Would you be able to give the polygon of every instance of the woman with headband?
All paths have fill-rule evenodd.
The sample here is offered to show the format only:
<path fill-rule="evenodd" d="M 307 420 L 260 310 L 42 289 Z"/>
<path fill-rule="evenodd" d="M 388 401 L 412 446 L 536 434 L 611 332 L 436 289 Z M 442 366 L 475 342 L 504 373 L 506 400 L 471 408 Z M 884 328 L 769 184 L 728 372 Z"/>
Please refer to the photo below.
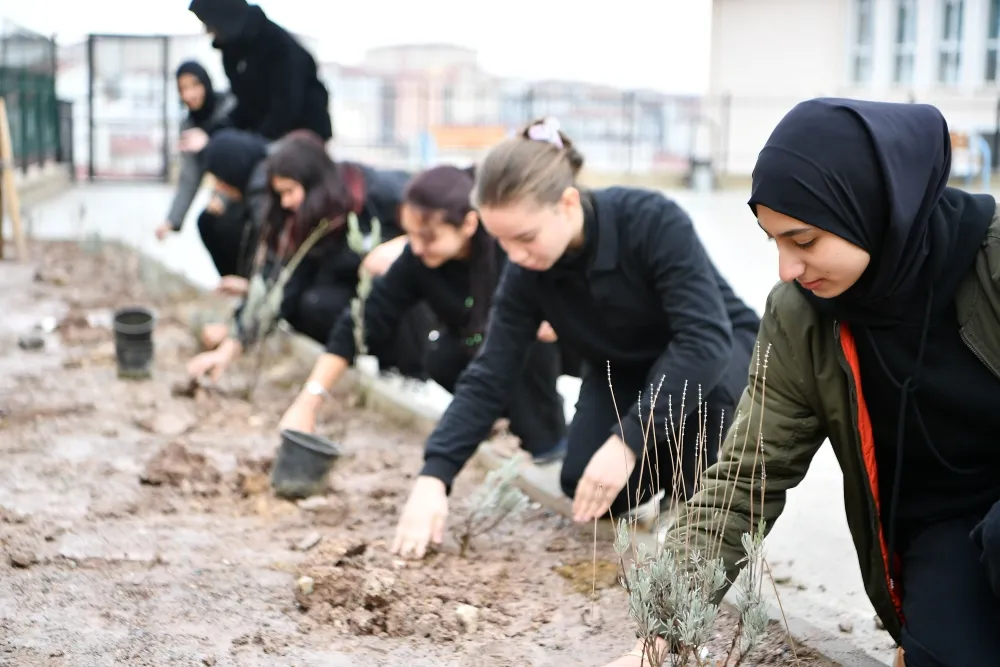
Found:
<path fill-rule="evenodd" d="M 718 553 L 732 582 L 743 566 L 742 536 L 759 520 L 770 530 L 784 509 L 786 492 L 801 482 L 821 444 L 829 438 L 843 472 L 846 517 L 858 555 L 865 590 L 887 632 L 900 645 L 907 667 L 951 667 L 998 664 L 1000 649 L 1000 363 L 1000 227 L 994 198 L 947 187 L 951 163 L 950 130 L 934 106 L 817 98 L 797 105 L 778 123 L 756 161 L 749 204 L 764 235 L 778 247 L 778 273 L 783 283 L 771 291 L 758 338 L 760 353 L 770 350 L 766 378 L 752 376 L 717 465 L 706 471 L 702 487 L 667 536 L 667 544 Z M 641 644 L 613 667 L 639 667 Z M 759 439 L 759 446 L 742 448 L 747 431 Z M 767 485 L 753 482 L 763 468 Z"/>
<path fill-rule="evenodd" d="M 392 550 L 406 557 L 422 557 L 429 543 L 442 542 L 451 482 L 488 434 L 518 379 L 519 363 L 535 340 L 541 323 L 548 321 L 561 343 L 580 353 L 585 369 L 561 473 L 562 490 L 573 499 L 573 517 L 578 523 L 624 513 L 662 489 L 672 495 L 675 459 L 680 458 L 681 497 L 692 492 L 698 464 L 715 459 L 719 436 L 743 388 L 759 319 L 734 293 L 714 267 L 684 210 L 658 192 L 620 187 L 588 191 L 575 184 L 583 159 L 553 119 L 546 119 L 492 149 L 480 166 L 472 196 L 483 224 L 510 258 L 494 297 L 493 308 L 481 351 L 458 381 L 454 398 L 425 446 L 424 465 L 401 516 Z M 678 430 L 685 418 L 683 443 L 668 436 L 668 415 Z"/>

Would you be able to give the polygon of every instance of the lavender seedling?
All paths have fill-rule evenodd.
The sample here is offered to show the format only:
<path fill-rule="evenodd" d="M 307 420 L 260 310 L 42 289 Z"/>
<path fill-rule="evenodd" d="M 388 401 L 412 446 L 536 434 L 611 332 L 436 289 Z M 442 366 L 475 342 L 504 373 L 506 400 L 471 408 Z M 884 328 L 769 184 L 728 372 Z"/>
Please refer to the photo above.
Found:
<path fill-rule="evenodd" d="M 519 460 L 513 456 L 500 467 L 489 472 L 484 481 L 467 499 L 465 509 L 465 518 L 453 530 L 453 534 L 460 546 L 460 556 L 465 558 L 473 539 L 480 535 L 490 532 L 504 520 L 519 515 L 528 507 L 528 497 L 513 484 L 519 473 Z"/>
<path fill-rule="evenodd" d="M 354 325 L 354 335 L 356 351 L 356 357 L 360 358 L 367 355 L 366 335 L 364 323 L 365 319 L 365 303 L 372 289 L 373 279 L 362 263 L 359 272 L 359 280 L 357 288 L 357 296 L 351 301 L 351 312 Z M 357 215 L 352 212 L 347 219 L 347 243 L 350 249 L 363 259 L 375 247 L 381 242 L 381 231 L 379 218 L 373 218 L 371 222 L 371 232 L 366 237 L 361 230 Z M 369 388 L 366 377 L 359 373 L 358 397 L 359 403 L 362 407 L 367 403 Z"/>
<path fill-rule="evenodd" d="M 619 521 L 614 547 L 619 557 L 622 584 L 629 596 L 629 611 L 644 646 L 643 664 L 660 666 L 669 658 L 673 667 L 699 666 L 738 667 L 752 650 L 764 639 L 769 621 L 768 607 L 762 593 L 763 578 L 767 570 L 763 546 L 765 523 L 761 518 L 766 477 L 762 454 L 762 427 L 760 423 L 755 442 L 750 439 L 748 430 L 743 435 L 743 451 L 732 455 L 742 463 L 748 444 L 755 447 L 750 473 L 751 497 L 750 525 L 755 529 L 742 535 L 743 569 L 732 586 L 737 595 L 736 610 L 737 620 L 726 655 L 709 659 L 707 645 L 714 635 L 720 607 L 712 602 L 728 584 L 724 563 L 719 556 L 724 522 L 732 502 L 731 496 L 720 499 L 724 507 L 710 543 L 699 551 L 686 537 L 668 545 L 657 541 L 654 553 L 635 539 L 636 521 L 634 516 Z M 677 474 L 682 460 L 685 424 L 676 425 L 673 413 L 668 410 L 668 450 L 675 461 L 672 500 L 678 508 L 678 516 L 669 518 L 672 523 L 684 522 L 683 481 Z M 706 443 L 707 406 L 703 405 L 699 391 L 699 407 L 691 416 L 698 419 L 698 442 Z M 766 382 L 767 352 L 761 357 L 759 348 L 756 357 L 757 373 L 762 373 L 760 402 L 763 406 Z M 695 484 L 699 487 L 703 463 L 699 452 Z M 738 414 L 733 427 L 751 423 L 750 414 L 743 419 Z M 755 527 L 754 522 L 755 498 L 761 504 Z M 642 421 L 652 423 L 652 414 Z M 752 392 L 756 391 L 757 381 L 752 383 Z M 685 413 L 682 394 L 681 414 Z M 665 639 L 666 649 L 658 640 Z M 725 433 L 719 433 L 720 444 Z M 741 475 L 737 464 L 735 475 Z M 715 484 L 715 490 L 725 487 Z"/>

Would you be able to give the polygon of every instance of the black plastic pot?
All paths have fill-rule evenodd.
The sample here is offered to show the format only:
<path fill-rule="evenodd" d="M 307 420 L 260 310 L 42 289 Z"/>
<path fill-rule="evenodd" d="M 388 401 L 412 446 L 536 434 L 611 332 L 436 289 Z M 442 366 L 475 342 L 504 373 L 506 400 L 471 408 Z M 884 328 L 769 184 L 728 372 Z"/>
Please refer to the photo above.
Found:
<path fill-rule="evenodd" d="M 141 307 L 128 307 L 117 310 L 114 315 L 113 326 L 115 336 L 116 358 L 119 377 L 130 379 L 145 379 L 150 377 L 154 351 L 152 336 L 155 325 L 155 318 L 151 310 Z"/>
<path fill-rule="evenodd" d="M 322 494 L 326 487 L 327 476 L 336 461 L 342 454 L 342 449 L 336 444 L 317 435 L 286 429 L 281 432 L 281 445 L 271 472 L 271 484 L 276 496 L 292 499 L 299 499 Z"/>

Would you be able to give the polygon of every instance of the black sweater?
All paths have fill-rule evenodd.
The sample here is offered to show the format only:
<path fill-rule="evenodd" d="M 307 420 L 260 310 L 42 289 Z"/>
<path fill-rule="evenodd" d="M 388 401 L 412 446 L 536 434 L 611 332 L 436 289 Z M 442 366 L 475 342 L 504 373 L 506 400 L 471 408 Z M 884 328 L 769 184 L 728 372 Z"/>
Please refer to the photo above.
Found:
<path fill-rule="evenodd" d="M 658 192 L 618 187 L 591 192 L 591 209 L 586 216 L 586 243 L 581 257 L 564 259 L 547 272 L 534 272 L 508 263 L 496 292 L 485 344 L 459 380 L 453 400 L 426 444 L 423 474 L 439 478 L 448 485 L 489 432 L 515 382 L 523 359 L 543 319 L 550 323 L 563 342 L 576 350 L 594 368 L 610 367 L 650 371 L 664 378 L 656 405 L 651 407 L 649 389 L 622 419 L 622 430 L 616 424 L 608 434 L 617 433 L 639 455 L 645 446 L 639 415 L 655 414 L 656 442 L 668 442 L 665 431 L 668 397 L 672 397 L 674 419 L 680 419 L 680 398 L 687 383 L 686 413 L 697 410 L 696 390 L 700 385 L 703 397 L 719 385 L 733 385 L 728 392 L 736 397 L 745 385 L 746 365 L 740 373 L 731 373 L 733 354 L 747 355 L 745 349 L 736 351 L 733 341 L 755 338 L 760 318 L 735 295 L 713 265 L 684 210 Z"/>
<path fill-rule="evenodd" d="M 473 301 L 470 292 L 470 266 L 468 261 L 453 260 L 433 269 L 424 265 L 407 244 L 384 276 L 376 279 L 365 304 L 365 336 L 370 355 L 380 356 L 393 345 L 400 320 L 410 308 L 425 300 L 441 326 L 460 339 L 467 326 Z M 352 361 L 356 354 L 353 317 L 348 307 L 333 327 L 326 348 L 327 352 Z M 497 246 L 498 266 L 502 268 L 507 258 Z M 472 338 L 465 341 L 469 347 L 476 347 L 481 341 Z"/>

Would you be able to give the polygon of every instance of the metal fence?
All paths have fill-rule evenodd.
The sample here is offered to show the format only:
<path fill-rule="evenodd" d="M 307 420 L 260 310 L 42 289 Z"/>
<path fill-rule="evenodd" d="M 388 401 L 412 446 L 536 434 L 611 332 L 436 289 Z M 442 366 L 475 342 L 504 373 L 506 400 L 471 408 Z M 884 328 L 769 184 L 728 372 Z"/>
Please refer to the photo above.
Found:
<path fill-rule="evenodd" d="M 6 20 L 0 20 L 0 95 L 6 102 L 15 159 L 18 166 L 26 172 L 30 166 L 56 160 L 63 161 L 67 154 L 60 150 L 62 142 L 60 115 L 61 105 L 56 96 L 56 84 L 57 54 L 54 40 L 23 29 Z"/>
<path fill-rule="evenodd" d="M 86 171 L 87 179 L 167 180 L 169 172 L 170 146 L 168 139 L 170 132 L 167 107 L 172 83 L 169 76 L 169 37 L 162 36 L 90 35 L 85 46 L 85 53 L 64 59 L 66 70 L 64 76 L 75 78 L 86 77 Z"/>

